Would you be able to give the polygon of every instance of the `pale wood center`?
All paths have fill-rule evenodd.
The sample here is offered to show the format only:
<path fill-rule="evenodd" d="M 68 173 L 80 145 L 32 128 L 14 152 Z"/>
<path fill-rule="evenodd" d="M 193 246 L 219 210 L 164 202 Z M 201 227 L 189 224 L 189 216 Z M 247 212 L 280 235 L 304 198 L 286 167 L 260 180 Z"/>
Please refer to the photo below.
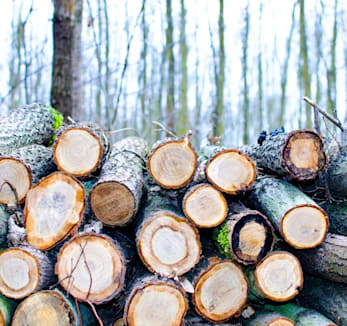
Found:
<path fill-rule="evenodd" d="M 314 139 L 305 138 L 307 139 L 296 139 L 291 142 L 291 147 L 289 156 L 291 161 L 297 168 L 302 169 L 308 169 L 310 168 L 317 169 L 319 157 L 317 149 L 317 141 Z"/>
<path fill-rule="evenodd" d="M 19 290 L 24 287 L 29 283 L 29 269 L 28 265 L 26 261 L 18 258 L 8 258 L 4 263 L 0 264 L 0 276 L 2 280 L 10 289 L 15 290 Z"/>
<path fill-rule="evenodd" d="M 241 229 L 239 235 L 239 247 L 241 251 L 242 256 L 257 257 L 265 244 L 266 236 L 266 231 L 263 225 L 260 224 L 253 221 L 245 224 Z"/>
<path fill-rule="evenodd" d="M 295 326 L 296 324 L 292 321 L 286 318 L 282 317 L 279 317 L 274 320 L 268 323 L 267 326 Z"/>

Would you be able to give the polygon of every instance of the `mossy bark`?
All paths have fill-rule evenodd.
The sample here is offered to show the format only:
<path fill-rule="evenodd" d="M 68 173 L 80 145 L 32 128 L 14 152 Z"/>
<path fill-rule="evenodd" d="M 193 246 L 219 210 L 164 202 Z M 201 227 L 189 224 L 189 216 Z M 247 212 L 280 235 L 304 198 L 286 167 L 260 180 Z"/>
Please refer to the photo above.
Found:
<path fill-rule="evenodd" d="M 331 203 L 327 202 L 322 204 L 321 207 L 328 212 L 330 225 L 329 226 L 329 232 L 342 235 L 347 236 L 347 200 L 343 201 L 339 201 Z"/>
<path fill-rule="evenodd" d="M 10 326 L 12 318 L 12 316 L 17 305 L 17 302 L 4 296 L 1 293 L 0 295 L 0 324 L 6 326 Z"/>

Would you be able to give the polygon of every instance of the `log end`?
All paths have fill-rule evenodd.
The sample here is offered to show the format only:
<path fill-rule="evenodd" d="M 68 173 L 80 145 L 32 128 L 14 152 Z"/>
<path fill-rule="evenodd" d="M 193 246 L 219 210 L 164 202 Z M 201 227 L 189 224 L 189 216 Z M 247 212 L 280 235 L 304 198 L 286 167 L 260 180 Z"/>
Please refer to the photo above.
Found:
<path fill-rule="evenodd" d="M 88 175 L 97 169 L 102 158 L 103 152 L 103 147 L 101 141 L 96 135 L 85 128 L 70 128 L 61 133 L 58 138 L 54 148 L 54 160 L 57 166 L 60 170 L 77 177 Z"/>
<path fill-rule="evenodd" d="M 177 189 L 184 186 L 192 179 L 197 167 L 197 155 L 187 139 L 185 138 L 182 140 L 165 142 L 165 143 L 158 146 L 150 155 L 148 159 L 148 166 L 149 172 L 157 184 L 164 188 L 171 189 Z"/>
<path fill-rule="evenodd" d="M 57 262 L 55 272 L 64 289 L 80 301 L 89 301 L 93 303 L 100 304 L 110 300 L 120 293 L 123 287 L 125 275 L 125 261 L 124 256 L 120 248 L 108 237 L 101 235 L 85 233 L 74 237 L 62 247 L 57 257 Z"/>
<path fill-rule="evenodd" d="M 253 161 L 246 155 L 237 150 L 229 149 L 231 150 L 222 151 L 213 156 L 206 167 L 206 175 L 208 180 L 220 191 L 230 194 L 235 194 L 247 190 L 253 183 L 256 177 L 256 167 Z"/>
<path fill-rule="evenodd" d="M 284 146 L 282 147 L 281 160 L 282 165 L 283 165 L 293 178 L 303 180 L 314 179 L 318 174 L 321 171 L 326 167 L 327 161 L 326 156 L 323 150 L 323 143 L 321 138 L 318 134 L 311 130 L 298 130 L 290 133 L 286 139 Z"/>
<path fill-rule="evenodd" d="M 183 203 L 183 208 L 185 216 L 191 220 L 195 225 L 201 228 L 209 228 L 217 226 L 222 223 L 225 219 L 227 215 L 228 211 L 228 206 L 226 201 L 223 195 L 216 189 L 212 186 L 207 184 L 202 184 L 193 188 L 185 197 Z"/>
<path fill-rule="evenodd" d="M 181 275 L 187 272 L 197 264 L 200 258 L 201 248 L 199 234 L 196 228 L 186 220 L 175 215 L 174 213 L 166 211 L 159 211 L 151 217 L 142 225 L 137 237 L 137 245 L 139 254 L 142 260 L 149 270 L 165 277 L 173 277 Z"/>
<path fill-rule="evenodd" d="M 0 204 L 7 205 L 11 203 L 17 204 L 17 198 L 19 202 L 23 202 L 27 193 L 32 185 L 32 178 L 30 168 L 20 160 L 18 159 L 7 157 L 2 157 L 0 160 L 0 185 L 2 185 L 0 189 Z"/>
<path fill-rule="evenodd" d="M 72 177 L 60 172 L 55 172 L 42 180 L 28 192 L 25 203 L 24 211 L 26 220 L 25 221 L 28 242 L 33 246 L 41 250 L 46 250 L 51 248 L 68 236 L 72 229 L 79 224 L 82 218 L 85 206 L 85 192 L 81 183 Z"/>
<path fill-rule="evenodd" d="M 106 225 L 111 226 L 122 226 L 128 223 L 135 213 L 136 209 L 136 204 L 135 199 L 131 191 L 124 185 L 118 182 L 113 181 L 111 182 L 104 182 L 96 184 L 90 192 L 90 201 L 92 210 L 97 218 Z"/>
<path fill-rule="evenodd" d="M 299 260 L 293 255 L 287 252 L 282 252 L 274 252 L 266 256 L 262 261 L 257 264 L 255 272 L 255 278 L 257 286 L 261 293 L 267 298 L 274 301 L 281 302 L 288 301 L 296 296 L 302 288 L 303 284 L 303 272 Z"/>
<path fill-rule="evenodd" d="M 287 318 L 283 317 L 279 317 L 275 319 L 266 324 L 266 326 L 296 326 L 295 322 Z"/>
<path fill-rule="evenodd" d="M 196 311 L 203 317 L 212 322 L 220 322 L 225 321 L 233 317 L 238 317 L 247 303 L 249 287 L 247 278 L 240 267 L 231 261 L 225 260 L 226 261 L 219 262 L 213 265 L 197 279 L 194 286 L 193 301 Z"/>
<path fill-rule="evenodd" d="M 142 287 L 136 287 L 132 292 L 126 304 L 124 315 L 125 324 L 129 326 L 146 325 L 160 325 L 171 326 L 182 325 L 188 306 L 184 292 L 180 289 L 172 284 L 158 282 L 147 284 Z"/>
<path fill-rule="evenodd" d="M 324 210 L 317 206 L 306 204 L 296 206 L 285 213 L 281 221 L 281 232 L 286 242 L 295 248 L 300 249 L 307 249 L 316 247 L 323 242 L 327 233 L 329 226 L 329 222 L 327 214 Z"/>
<path fill-rule="evenodd" d="M 0 292 L 9 298 L 18 299 L 24 298 L 34 292 L 38 286 L 40 277 L 39 263 L 35 256 L 32 255 L 28 252 L 19 248 L 9 248 L 0 253 Z"/>

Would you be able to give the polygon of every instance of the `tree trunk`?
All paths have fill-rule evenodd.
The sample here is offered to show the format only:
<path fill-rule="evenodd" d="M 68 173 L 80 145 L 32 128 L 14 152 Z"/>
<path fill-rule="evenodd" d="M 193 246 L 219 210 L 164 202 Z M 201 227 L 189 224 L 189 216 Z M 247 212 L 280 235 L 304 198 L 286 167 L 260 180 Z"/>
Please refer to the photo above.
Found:
<path fill-rule="evenodd" d="M 46 288 L 55 281 L 53 268 L 53 264 L 44 253 L 31 246 L 21 246 L 6 249 L 0 253 L 0 291 L 7 297 L 15 299 L 21 299 L 35 292 Z"/>
<path fill-rule="evenodd" d="M 227 220 L 222 226 L 215 230 L 215 241 L 220 252 L 227 257 L 235 259 L 238 262 L 244 265 L 256 264 L 273 249 L 274 241 L 273 229 L 272 226 L 266 217 L 258 211 L 248 209 L 248 208 L 240 204 L 233 203 L 230 205 L 229 214 Z"/>
<path fill-rule="evenodd" d="M 53 153 L 55 162 L 59 169 L 73 176 L 78 177 L 87 176 L 100 169 L 107 157 L 110 145 L 108 137 L 101 127 L 94 123 L 89 122 L 85 122 L 61 127 L 58 131 Z"/>
<path fill-rule="evenodd" d="M 241 148 L 244 153 L 252 158 L 256 162 L 257 166 L 266 172 L 275 173 L 281 176 L 290 176 L 295 179 L 302 180 L 314 179 L 326 166 L 326 157 L 323 151 L 323 143 L 321 137 L 311 130 L 298 130 L 290 133 L 280 133 L 274 136 L 269 136 L 259 145 L 255 145 L 245 146 Z"/>
<path fill-rule="evenodd" d="M 189 136 L 185 136 L 182 140 L 170 140 L 166 139 L 155 144 L 154 143 L 153 149 L 148 159 L 148 169 L 150 174 L 157 184 L 164 188 L 171 189 L 176 189 L 181 188 L 191 181 L 197 167 L 197 156 L 193 148 L 190 144 Z"/>
<path fill-rule="evenodd" d="M 165 279 L 161 279 L 155 276 L 144 277 L 143 276 L 138 276 L 130 293 L 127 299 L 124 314 L 124 321 L 126 326 L 147 325 L 153 325 L 178 326 L 183 325 L 184 320 L 188 307 L 188 303 L 184 291 L 173 281 Z"/>
<path fill-rule="evenodd" d="M 315 202 L 294 186 L 284 181 L 273 178 L 264 178 L 258 180 L 254 185 L 254 190 L 252 190 L 247 198 L 247 204 L 263 213 L 271 222 L 278 232 L 280 232 L 287 243 L 293 247 L 299 249 L 307 249 L 316 247 L 323 242 L 327 232 L 329 224 L 328 217 L 325 211 L 318 206 Z"/>
<path fill-rule="evenodd" d="M 340 201 L 331 203 L 327 202 L 321 205 L 322 208 L 328 213 L 329 217 L 329 232 L 342 235 L 347 236 L 347 202 L 346 200 L 344 201 Z"/>
<path fill-rule="evenodd" d="M 40 250 L 48 250 L 66 238 L 69 234 L 73 233 L 80 223 L 82 219 L 85 206 L 85 192 L 82 184 L 72 177 L 60 172 L 55 172 L 42 180 L 28 192 L 26 199 L 24 211 L 25 217 L 25 225 L 27 232 L 27 238 L 29 243 Z"/>
<path fill-rule="evenodd" d="M 273 306 L 274 305 L 265 305 L 265 309 L 276 312 L 288 318 L 294 322 L 298 326 L 337 326 L 333 322 L 317 311 L 298 306 L 294 304 L 290 303 L 289 304 Z"/>
<path fill-rule="evenodd" d="M 228 211 L 228 207 L 227 202 L 222 193 L 220 192 L 211 185 L 206 183 L 203 183 L 190 187 L 185 194 L 182 204 L 184 213 L 187 218 L 194 224 L 198 227 L 203 228 L 209 228 L 214 227 L 222 223 L 225 219 L 227 215 Z"/>
<path fill-rule="evenodd" d="M 331 319 L 338 325 L 343 326 L 347 326 L 347 309 L 346 304 L 347 292 L 347 288 L 345 284 L 335 283 L 306 275 L 305 276 L 304 288 L 299 297 L 299 300 L 302 305 L 315 309 Z"/>
<path fill-rule="evenodd" d="M 104 235 L 100 235 L 93 233 L 83 233 L 77 235 L 63 245 L 57 257 L 57 262 L 55 270 L 59 280 L 64 289 L 77 299 L 81 301 L 87 301 L 98 304 L 104 303 L 119 295 L 123 288 L 126 270 L 126 256 L 125 249 L 116 240 Z"/>
<path fill-rule="evenodd" d="M 143 193 L 144 182 L 143 175 L 143 169 L 148 150 L 148 145 L 146 141 L 138 137 L 127 137 L 113 145 L 110 155 L 102 168 L 98 182 L 93 186 L 90 196 L 91 207 L 96 217 L 105 224 L 111 226 L 123 226 L 129 223 L 137 213 Z"/>
<path fill-rule="evenodd" d="M 68 326 L 94 326 L 99 325 L 96 321 L 90 310 L 86 307 L 80 304 L 79 305 L 81 320 L 79 319 L 79 315 L 75 304 L 70 300 L 61 292 L 58 290 L 48 290 L 46 291 L 41 291 L 31 295 L 19 304 L 13 316 L 11 325 L 14 326 L 35 325 Z"/>
<path fill-rule="evenodd" d="M 81 38 L 82 24 L 83 0 L 54 0 L 53 31 L 53 70 L 52 77 L 51 100 L 52 105 L 58 109 L 66 117 L 70 116 L 75 119 L 80 119 L 82 111 L 82 75 L 81 71 L 82 63 Z"/>
<path fill-rule="evenodd" d="M 56 168 L 55 163 L 54 165 L 52 150 L 42 145 L 29 145 L 12 151 L 7 155 L 0 158 L 0 181 L 2 188 L 0 191 L 0 203 L 7 205 L 11 203 L 17 204 L 17 199 L 20 203 L 24 201 L 25 197 L 31 186 L 36 184 L 42 178 L 53 172 Z"/>
<path fill-rule="evenodd" d="M 328 233 L 325 241 L 321 243 L 321 245 L 313 249 L 305 250 L 297 250 L 293 252 L 299 259 L 305 272 L 318 276 L 331 281 L 344 283 L 347 284 L 347 237 Z"/>
<path fill-rule="evenodd" d="M 150 192 L 145 207 L 142 211 L 138 219 L 136 242 L 139 255 L 143 262 L 150 271 L 164 277 L 172 278 L 183 274 L 189 271 L 200 260 L 201 249 L 200 238 L 197 229 L 178 213 L 176 207 L 170 202 L 170 198 L 165 195 L 160 195 L 160 193 Z"/>
<path fill-rule="evenodd" d="M 200 179 L 206 177 L 208 181 L 221 191 L 230 194 L 237 194 L 247 190 L 253 183 L 256 177 L 256 168 L 254 163 L 250 158 L 239 151 L 234 149 L 228 149 L 218 146 L 207 146 L 201 150 L 199 158 L 200 165 L 199 170 L 204 173 L 197 179 Z"/>
<path fill-rule="evenodd" d="M 302 287 L 304 281 L 302 269 L 299 261 L 295 256 L 287 252 L 281 251 L 277 251 L 269 254 L 259 262 L 254 270 L 247 270 L 247 272 L 250 284 L 251 294 L 250 298 L 256 300 L 270 299 L 271 301 L 284 302 L 294 298 Z M 276 275 L 276 277 L 270 277 L 270 275 Z"/>
<path fill-rule="evenodd" d="M 244 325 L 247 326 L 296 326 L 296 324 L 291 320 L 287 318 L 286 318 L 281 314 L 276 312 L 262 311 L 258 313 L 257 312 L 255 316 L 250 319 L 245 320 Z"/>
<path fill-rule="evenodd" d="M 58 128 L 62 123 L 62 117 L 60 113 L 48 106 L 44 106 L 40 104 L 34 104 L 12 110 L 8 116 L 0 121 L 0 153 L 7 152 L 14 149 L 33 144 L 44 144 L 50 141 L 54 134 L 54 130 Z"/>

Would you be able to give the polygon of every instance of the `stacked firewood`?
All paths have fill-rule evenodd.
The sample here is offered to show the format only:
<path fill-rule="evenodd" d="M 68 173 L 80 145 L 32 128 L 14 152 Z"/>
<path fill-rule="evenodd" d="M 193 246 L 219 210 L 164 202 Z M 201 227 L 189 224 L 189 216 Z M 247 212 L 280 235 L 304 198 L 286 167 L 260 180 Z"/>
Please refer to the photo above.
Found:
<path fill-rule="evenodd" d="M 141 137 L 128 137 L 111 144 L 108 135 L 95 122 L 63 124 L 61 115 L 52 108 L 38 104 L 10 111 L 10 116 L 0 122 L 0 257 L 0 325 L 118 325 L 140 326 L 219 325 L 319 326 L 347 325 L 347 220 L 347 151 L 345 146 L 337 146 L 310 130 L 298 130 L 287 134 L 283 130 L 269 134 L 263 133 L 257 144 L 230 149 L 214 144 L 197 151 L 191 146 L 191 133 L 181 138 L 164 139 L 150 147 Z"/>

